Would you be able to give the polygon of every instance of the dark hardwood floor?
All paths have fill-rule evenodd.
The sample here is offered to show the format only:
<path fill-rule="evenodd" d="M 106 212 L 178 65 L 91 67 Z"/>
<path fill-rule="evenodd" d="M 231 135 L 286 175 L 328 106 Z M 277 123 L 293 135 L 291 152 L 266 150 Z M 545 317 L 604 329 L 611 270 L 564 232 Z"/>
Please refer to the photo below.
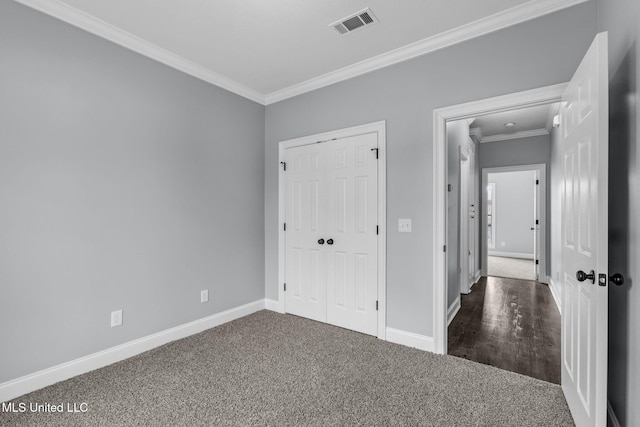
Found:
<path fill-rule="evenodd" d="M 448 329 L 448 350 L 449 354 L 529 376 L 553 383 L 559 384 L 561 356 L 560 339 L 561 330 L 560 315 L 547 285 L 532 281 L 492 277 L 483 277 L 474 286 L 470 294 L 461 296 L 461 308 Z"/>

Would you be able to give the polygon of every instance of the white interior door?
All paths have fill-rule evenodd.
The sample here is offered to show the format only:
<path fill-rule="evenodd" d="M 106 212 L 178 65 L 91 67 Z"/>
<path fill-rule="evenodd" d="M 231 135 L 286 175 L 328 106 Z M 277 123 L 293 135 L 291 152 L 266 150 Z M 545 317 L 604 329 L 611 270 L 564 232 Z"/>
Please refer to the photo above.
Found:
<path fill-rule="evenodd" d="M 326 178 L 327 160 L 326 151 L 319 143 L 288 149 L 286 153 L 286 164 L 289 165 L 286 175 L 285 186 L 286 190 L 286 285 L 285 303 L 287 312 L 320 321 L 326 322 L 326 259 L 326 253 L 318 242 L 325 237 L 324 232 L 326 225 L 325 201 L 328 183 Z"/>
<path fill-rule="evenodd" d="M 285 157 L 287 168 L 285 179 L 285 221 L 287 225 L 285 236 L 285 310 L 290 313 L 377 336 L 378 266 L 378 167 L 377 162 L 378 132 L 361 135 L 287 149 Z"/>
<path fill-rule="evenodd" d="M 377 148 L 377 132 L 363 135 L 327 142 L 329 158 L 329 195 L 327 206 L 329 210 L 326 231 L 328 241 L 327 250 L 327 322 L 338 326 L 373 335 L 377 335 L 377 240 L 378 212 L 377 165 L 375 149 Z"/>
<path fill-rule="evenodd" d="M 468 182 L 468 200 L 467 204 L 468 232 L 468 282 L 471 287 L 474 283 L 476 268 L 476 236 L 477 232 L 476 211 L 475 207 L 476 203 L 475 198 L 477 186 L 476 180 L 475 159 L 475 154 L 473 149 L 471 148 L 469 153 Z"/>
<path fill-rule="evenodd" d="M 541 229 L 539 220 L 545 213 L 541 212 L 539 200 L 540 196 L 539 188 L 540 178 L 540 171 L 536 169 L 533 184 L 533 203 L 534 207 L 533 214 L 532 227 L 531 225 L 533 243 L 534 267 L 534 280 L 540 280 L 540 270 L 539 265 L 541 258 L 541 254 L 539 245 L 540 239 L 539 240 L 540 229 Z"/>
<path fill-rule="evenodd" d="M 562 314 L 562 388 L 577 426 L 606 426 L 607 372 L 608 210 L 608 110 L 607 33 L 597 35 L 566 90 L 561 109 L 561 138 L 564 174 L 562 212 L 563 309 Z M 583 271 L 589 277 L 579 277 Z"/>
<path fill-rule="evenodd" d="M 460 149 L 460 186 L 459 215 L 459 275 L 460 293 L 467 294 L 470 292 L 469 281 L 469 153 L 464 150 Z"/>

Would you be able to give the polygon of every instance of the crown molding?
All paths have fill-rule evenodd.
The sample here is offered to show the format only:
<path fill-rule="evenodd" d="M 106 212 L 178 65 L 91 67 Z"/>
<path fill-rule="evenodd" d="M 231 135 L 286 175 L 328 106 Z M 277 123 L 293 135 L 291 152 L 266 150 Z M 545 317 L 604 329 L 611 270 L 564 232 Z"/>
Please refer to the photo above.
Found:
<path fill-rule="evenodd" d="M 475 128 L 470 128 L 469 131 L 469 136 L 476 139 L 476 142 L 482 142 L 482 137 L 483 139 L 481 128 L 477 127 Z"/>
<path fill-rule="evenodd" d="M 550 134 L 553 128 L 553 124 L 554 118 L 559 112 L 560 107 L 560 103 L 559 102 L 551 105 L 548 111 L 545 127 L 549 134 Z"/>
<path fill-rule="evenodd" d="M 500 134 L 488 136 L 483 137 L 480 141 L 482 143 L 494 142 L 508 140 L 524 138 L 537 136 L 550 135 L 546 128 L 542 128 L 540 129 L 536 129 L 524 131 L 517 132 L 510 134 Z"/>
<path fill-rule="evenodd" d="M 204 81 L 263 105 L 265 104 L 265 96 L 259 92 L 186 59 L 132 34 L 58 0 L 13 0 L 16 2 L 56 18 L 135 52 Z"/>
<path fill-rule="evenodd" d="M 336 83 L 426 54 L 459 43 L 564 9 L 590 0 L 532 0 L 525 3 L 487 17 L 388 52 L 323 75 L 265 95 L 267 105 L 277 102 Z"/>

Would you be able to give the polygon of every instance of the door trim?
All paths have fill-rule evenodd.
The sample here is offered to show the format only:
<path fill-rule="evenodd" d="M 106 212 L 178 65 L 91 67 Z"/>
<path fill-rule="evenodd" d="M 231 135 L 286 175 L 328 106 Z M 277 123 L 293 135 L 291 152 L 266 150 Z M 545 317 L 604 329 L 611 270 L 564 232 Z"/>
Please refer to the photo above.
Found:
<path fill-rule="evenodd" d="M 379 228 L 377 258 L 378 292 L 377 338 L 386 339 L 386 207 L 386 120 L 302 137 L 279 142 L 279 162 L 285 162 L 285 149 L 312 144 L 333 139 L 351 137 L 374 132 L 378 132 L 378 216 Z M 278 274 L 278 300 L 275 309 L 281 313 L 285 313 L 285 296 L 284 292 L 285 268 L 285 262 L 286 256 L 284 223 L 285 215 L 285 181 L 283 173 L 283 165 L 280 164 L 278 197 L 279 201 L 278 226 L 278 257 L 279 261 Z"/>
<path fill-rule="evenodd" d="M 433 147 L 435 163 L 433 170 L 433 214 L 434 218 L 433 227 L 433 250 L 435 261 L 432 280 L 434 284 L 433 307 L 434 343 L 434 352 L 441 354 L 447 354 L 447 285 L 446 277 L 447 268 L 445 248 L 446 243 L 447 193 L 447 165 L 446 122 L 456 120 L 472 118 L 481 115 L 561 101 L 567 83 L 554 85 L 446 107 L 435 109 L 433 113 Z"/>
<path fill-rule="evenodd" d="M 539 259 L 538 274 L 538 282 L 547 283 L 546 248 L 546 240 L 547 220 L 546 211 L 547 207 L 546 180 L 546 164 L 531 164 L 526 165 L 486 168 L 482 168 L 482 189 L 486 188 L 488 184 L 488 174 L 493 173 L 500 173 L 522 171 L 527 171 L 536 172 L 539 182 L 537 189 L 535 208 L 539 226 L 535 233 L 535 244 L 534 259 Z M 481 274 L 487 276 L 487 260 L 488 254 L 487 231 L 487 219 L 484 213 L 484 208 L 487 203 L 487 194 L 483 189 L 481 199 L 481 206 L 482 210 L 480 235 L 483 265 L 482 263 Z"/>
<path fill-rule="evenodd" d="M 470 157 L 470 151 L 465 149 L 459 145 L 459 154 L 458 163 L 459 167 L 458 184 L 459 191 L 458 198 L 458 280 L 459 294 L 469 294 L 471 286 L 469 282 L 469 237 L 469 192 L 474 190 L 469 184 L 469 178 L 471 173 L 469 161 Z M 463 182 L 463 167 L 466 168 L 466 182 Z M 467 199 L 463 201 L 463 187 Z M 464 167 L 463 162 L 467 162 Z"/>

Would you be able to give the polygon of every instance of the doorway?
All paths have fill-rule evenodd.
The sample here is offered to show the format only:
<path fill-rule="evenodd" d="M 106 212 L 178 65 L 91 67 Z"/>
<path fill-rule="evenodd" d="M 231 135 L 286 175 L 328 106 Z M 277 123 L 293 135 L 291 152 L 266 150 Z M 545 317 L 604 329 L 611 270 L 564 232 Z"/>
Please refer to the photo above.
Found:
<path fill-rule="evenodd" d="M 486 276 L 502 277 L 546 282 L 547 271 L 546 254 L 547 203 L 546 198 L 546 164 L 540 164 L 482 169 L 482 227 L 483 231 L 482 250 L 482 273 Z"/>
<path fill-rule="evenodd" d="M 447 250 L 447 221 L 448 215 L 445 209 L 438 208 L 443 206 L 447 207 L 448 193 L 447 148 L 447 123 L 459 120 L 467 120 L 490 114 L 560 102 L 567 85 L 560 84 L 526 91 L 434 110 L 435 169 L 434 173 L 435 177 L 434 212 L 435 219 L 434 234 L 434 252 L 436 256 L 436 263 L 434 271 L 434 280 L 436 284 L 434 292 L 434 348 L 437 353 L 447 354 L 448 321 L 448 297 L 447 278 L 449 254 Z M 484 232 L 485 227 L 480 226 L 481 233 L 480 242 L 486 242 L 487 237 Z"/>
<path fill-rule="evenodd" d="M 459 265 L 451 252 L 447 258 L 455 267 L 448 267 L 449 274 L 457 269 L 461 272 L 460 289 L 446 287 L 457 295 L 448 294 L 448 354 L 560 384 L 560 314 L 548 286 L 537 282 L 536 267 L 541 268 L 541 276 L 546 276 L 544 264 L 536 264 L 536 260 L 545 258 L 545 253 L 539 253 L 545 246 L 546 212 L 545 193 L 547 164 L 550 160 L 552 120 L 546 129 L 547 115 L 556 111 L 553 104 L 538 106 L 476 117 L 466 129 L 466 141 L 472 133 L 475 140 L 469 144 L 477 147 L 482 183 L 472 184 L 467 189 L 469 156 L 466 147 L 461 146 L 459 156 L 452 158 L 452 147 L 448 147 L 448 165 L 461 165 L 455 171 L 449 171 L 448 205 L 457 198 L 455 186 L 459 186 L 460 204 L 460 216 L 458 242 L 451 239 L 456 223 L 452 220 L 447 224 L 449 240 L 446 247 L 454 247 L 458 243 L 460 250 Z M 470 293 L 463 290 L 466 263 L 464 258 L 469 253 L 466 246 L 467 234 L 465 218 L 471 218 L 467 193 L 476 187 L 481 198 L 478 211 L 482 220 L 480 246 L 483 277 L 475 284 Z M 447 124 L 447 144 L 464 142 L 465 138 L 456 138 L 455 130 L 469 122 L 462 120 Z M 526 275 L 519 276 L 511 271 L 517 263 L 525 263 Z M 520 164 L 530 160 L 546 163 L 513 166 L 485 167 L 500 164 Z M 497 271 L 491 261 L 502 261 L 503 272 Z M 503 124 L 505 120 L 510 120 L 515 116 L 519 116 L 507 129 Z M 457 275 L 448 276 L 449 285 Z M 459 296 L 459 303 L 452 299 Z M 496 121 L 498 126 L 490 127 Z"/>

